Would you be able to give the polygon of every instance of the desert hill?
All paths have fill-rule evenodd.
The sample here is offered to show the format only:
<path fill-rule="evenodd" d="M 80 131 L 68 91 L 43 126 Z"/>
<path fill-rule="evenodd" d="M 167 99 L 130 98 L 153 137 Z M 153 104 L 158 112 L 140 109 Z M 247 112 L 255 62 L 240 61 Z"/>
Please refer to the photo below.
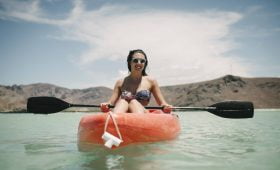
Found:
<path fill-rule="evenodd" d="M 280 108 L 280 78 L 247 78 L 230 75 L 225 76 L 217 79 L 195 83 L 161 87 L 162 92 L 168 102 L 175 106 L 208 106 L 217 102 L 228 100 L 242 100 L 253 101 L 255 108 Z M 27 98 L 34 96 L 54 96 L 71 103 L 84 104 L 98 104 L 102 102 L 107 101 L 113 90 L 106 87 L 95 87 L 83 89 L 70 89 L 49 84 L 41 83 L 36 84 L 6 86 L 0 85 L 0 112 L 24 112 L 26 109 Z M 149 105 L 156 105 L 154 99 Z"/>

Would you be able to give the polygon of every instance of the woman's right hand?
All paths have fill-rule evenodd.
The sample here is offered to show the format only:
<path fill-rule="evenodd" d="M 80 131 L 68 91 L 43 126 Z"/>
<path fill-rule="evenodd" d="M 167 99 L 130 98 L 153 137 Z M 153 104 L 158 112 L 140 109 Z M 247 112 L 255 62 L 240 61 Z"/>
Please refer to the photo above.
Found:
<path fill-rule="evenodd" d="M 164 107 L 163 108 L 163 112 L 166 113 L 171 113 L 172 109 L 173 106 L 168 104 L 164 104 L 160 106 Z"/>
<path fill-rule="evenodd" d="M 103 112 L 109 112 L 110 110 L 110 106 L 109 108 L 110 104 L 108 103 L 101 103 L 100 106 L 100 110 Z"/>

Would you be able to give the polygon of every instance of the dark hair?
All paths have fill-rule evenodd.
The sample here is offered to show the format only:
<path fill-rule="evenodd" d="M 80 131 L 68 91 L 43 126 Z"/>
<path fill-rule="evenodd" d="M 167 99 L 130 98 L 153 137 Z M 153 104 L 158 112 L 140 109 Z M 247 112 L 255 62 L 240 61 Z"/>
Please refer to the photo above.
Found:
<path fill-rule="evenodd" d="M 143 70 L 142 71 L 142 75 L 145 76 L 147 75 L 146 70 L 146 66 L 147 68 L 148 62 L 147 57 L 144 51 L 140 49 L 135 49 L 137 50 L 131 50 L 128 55 L 127 60 L 127 64 L 129 72 L 131 72 L 131 64 L 132 58 L 135 53 L 140 53 L 144 55 L 146 62 Z"/>

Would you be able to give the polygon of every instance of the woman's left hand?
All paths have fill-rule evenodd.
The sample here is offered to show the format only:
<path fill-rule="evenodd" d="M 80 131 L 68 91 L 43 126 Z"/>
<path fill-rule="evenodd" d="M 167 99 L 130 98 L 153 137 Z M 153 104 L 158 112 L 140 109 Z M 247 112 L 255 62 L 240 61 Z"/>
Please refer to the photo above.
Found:
<path fill-rule="evenodd" d="M 108 103 L 101 103 L 100 106 L 100 110 L 103 112 L 109 112 L 110 110 L 110 106 L 109 108 L 110 104 Z"/>
<path fill-rule="evenodd" d="M 173 106 L 168 104 L 164 104 L 163 106 L 162 104 L 163 110 L 163 112 L 166 113 L 171 113 L 172 109 Z"/>

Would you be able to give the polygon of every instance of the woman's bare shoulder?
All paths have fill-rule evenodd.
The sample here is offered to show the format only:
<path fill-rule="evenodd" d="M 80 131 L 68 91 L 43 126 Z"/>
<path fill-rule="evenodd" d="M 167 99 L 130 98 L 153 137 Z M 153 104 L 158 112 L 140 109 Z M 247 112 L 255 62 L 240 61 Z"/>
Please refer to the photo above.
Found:
<path fill-rule="evenodd" d="M 149 82 L 153 84 L 158 82 L 156 80 L 154 77 L 150 76 L 145 76 L 145 77 Z"/>
<path fill-rule="evenodd" d="M 120 78 L 122 79 L 118 79 L 116 82 L 116 86 L 121 87 L 124 81 L 124 78 Z"/>

